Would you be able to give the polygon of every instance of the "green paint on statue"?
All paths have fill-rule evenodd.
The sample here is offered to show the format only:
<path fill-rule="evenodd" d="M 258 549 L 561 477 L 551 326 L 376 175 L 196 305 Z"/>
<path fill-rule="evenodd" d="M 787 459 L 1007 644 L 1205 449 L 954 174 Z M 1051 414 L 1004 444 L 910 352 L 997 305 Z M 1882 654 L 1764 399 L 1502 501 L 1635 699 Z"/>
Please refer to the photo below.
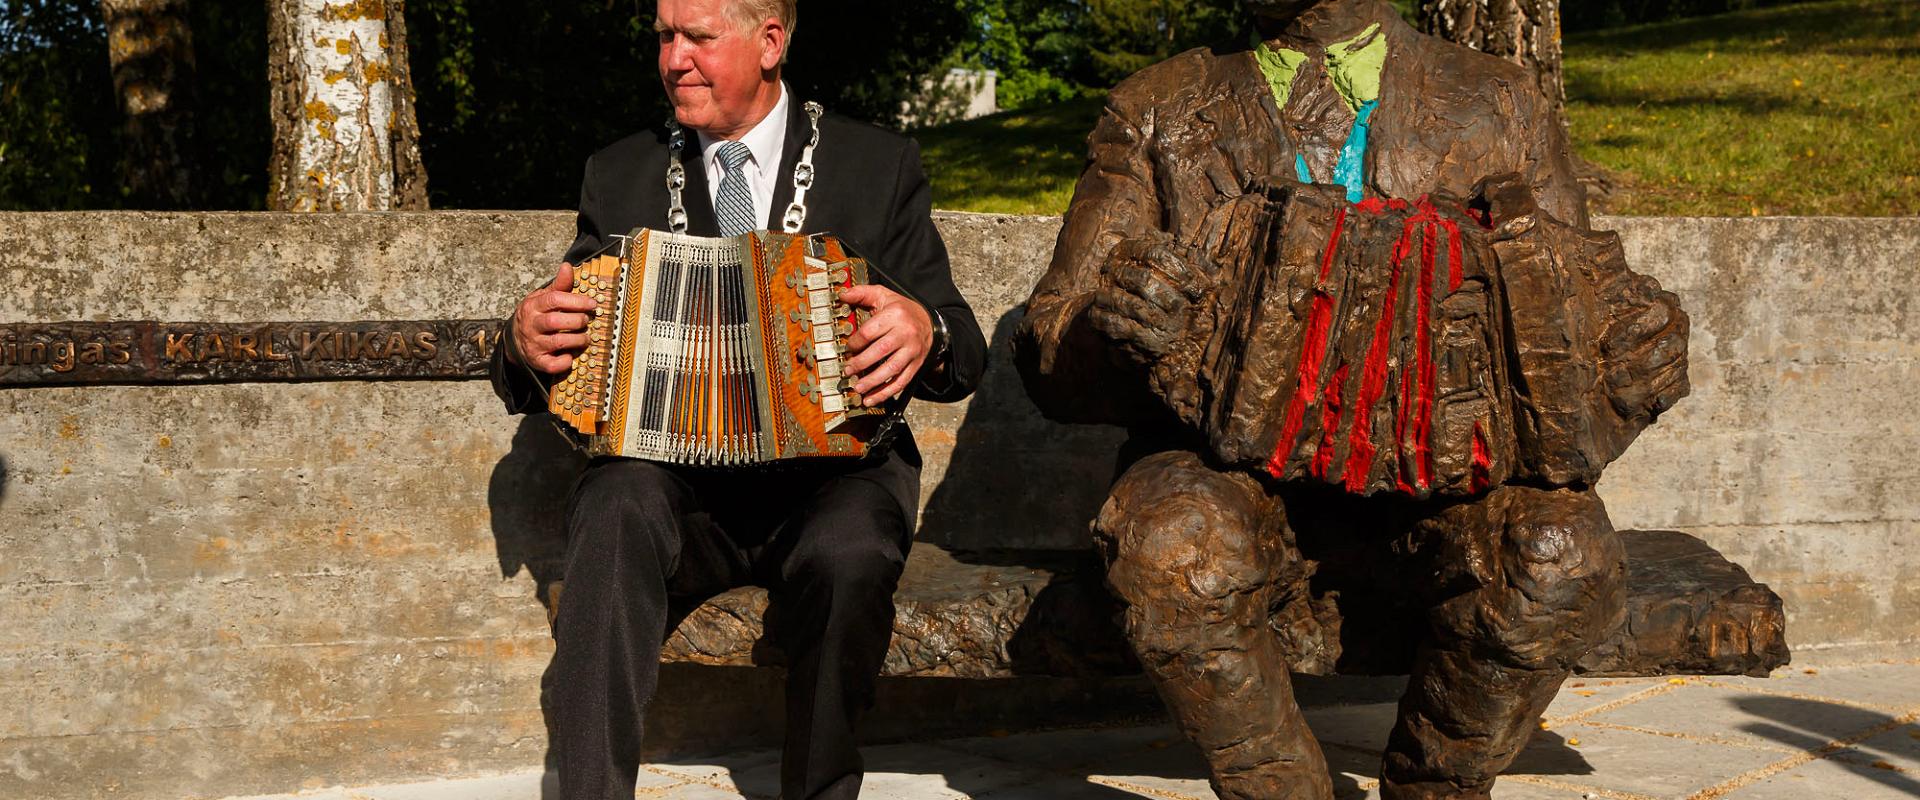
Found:
<path fill-rule="evenodd" d="M 1367 103 L 1378 99 L 1381 91 L 1381 78 L 1387 53 L 1387 44 L 1385 36 L 1377 36 L 1380 26 L 1374 23 L 1354 38 L 1329 45 L 1327 49 L 1328 69 L 1336 89 L 1348 106 L 1356 112 Z"/>
<path fill-rule="evenodd" d="M 1308 58 L 1305 53 L 1285 48 L 1272 48 L 1260 41 L 1257 32 L 1254 36 L 1252 53 L 1258 67 L 1268 83 L 1278 109 L 1285 109 L 1290 95 L 1291 87 L 1298 73 L 1299 68 Z"/>
<path fill-rule="evenodd" d="M 1327 69 L 1336 90 L 1351 110 L 1356 112 L 1367 103 L 1378 99 L 1387 51 L 1386 37 L 1377 35 L 1381 26 L 1375 23 L 1353 38 L 1329 45 L 1326 51 Z M 1274 48 L 1261 41 L 1257 33 L 1253 35 L 1252 56 L 1268 84 L 1278 108 L 1285 109 L 1300 68 L 1310 58 L 1306 53 L 1286 48 Z"/>

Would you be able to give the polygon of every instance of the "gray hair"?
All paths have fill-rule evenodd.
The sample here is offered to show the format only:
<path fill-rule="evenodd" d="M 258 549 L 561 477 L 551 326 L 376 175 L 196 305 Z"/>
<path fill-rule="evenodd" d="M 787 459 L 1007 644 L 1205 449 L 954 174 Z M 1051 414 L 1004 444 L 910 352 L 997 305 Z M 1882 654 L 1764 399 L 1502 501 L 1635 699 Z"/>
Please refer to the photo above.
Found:
<path fill-rule="evenodd" d="M 730 13 L 741 30 L 751 30 L 770 17 L 777 18 L 785 29 L 787 38 L 781 57 L 782 64 L 786 61 L 787 55 L 791 48 L 791 40 L 797 24 L 797 0 L 734 0 L 729 5 Z"/>

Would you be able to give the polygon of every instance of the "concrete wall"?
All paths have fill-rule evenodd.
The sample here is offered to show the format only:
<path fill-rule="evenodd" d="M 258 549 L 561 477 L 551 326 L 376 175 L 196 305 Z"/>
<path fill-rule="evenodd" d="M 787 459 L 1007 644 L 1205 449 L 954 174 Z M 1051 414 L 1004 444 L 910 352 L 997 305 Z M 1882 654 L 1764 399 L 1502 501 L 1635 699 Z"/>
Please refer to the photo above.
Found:
<path fill-rule="evenodd" d="M 0 390 L 0 653 L 0 797 L 188 797 L 478 772 L 538 764 L 546 746 L 536 693 L 550 647 L 535 586 L 559 558 L 551 504 L 565 489 L 565 468 L 534 468 L 563 455 L 543 424 L 504 417 L 481 382 L 347 383 Z M 1915 295 L 1909 276 L 1920 259 L 1920 220 L 1616 220 L 1634 264 L 1682 294 L 1694 315 L 1693 393 L 1608 473 L 1603 489 L 1618 525 L 1685 529 L 1708 539 L 1786 597 L 1791 639 L 1802 662 L 1913 653 L 1920 638 L 1920 502 L 1903 489 L 1916 478 Z M 567 214 L 454 212 L 414 215 L 0 214 L 0 322 L 145 319 L 184 321 L 418 319 L 498 316 L 543 274 L 571 230 Z M 1052 426 L 1035 418 L 1003 356 L 971 404 L 915 407 L 915 426 L 927 455 L 922 538 L 954 546 L 1078 547 L 1111 468 L 1114 430 Z M 1045 263 L 1057 220 L 958 214 L 941 216 L 959 276 L 1001 355 L 1019 303 Z"/>

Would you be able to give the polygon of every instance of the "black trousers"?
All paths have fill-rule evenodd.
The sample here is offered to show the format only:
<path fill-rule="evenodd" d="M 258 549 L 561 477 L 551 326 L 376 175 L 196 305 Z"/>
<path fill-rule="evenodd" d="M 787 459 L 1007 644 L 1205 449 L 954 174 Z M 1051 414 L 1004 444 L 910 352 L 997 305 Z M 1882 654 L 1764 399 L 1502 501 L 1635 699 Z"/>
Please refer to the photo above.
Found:
<path fill-rule="evenodd" d="M 570 500 L 567 567 L 555 627 L 551 696 L 563 800 L 630 800 L 634 795 L 645 711 L 657 687 L 661 647 L 670 627 L 702 601 L 729 588 L 755 584 L 771 591 L 767 632 L 787 655 L 786 725 L 781 787 L 784 800 L 854 800 L 864 771 L 854 740 L 855 719 L 869 707 L 892 630 L 893 596 L 908 551 L 918 492 L 917 452 L 904 436 L 903 447 L 871 463 L 782 472 L 732 473 L 676 468 L 626 459 L 598 459 L 585 471 Z"/>

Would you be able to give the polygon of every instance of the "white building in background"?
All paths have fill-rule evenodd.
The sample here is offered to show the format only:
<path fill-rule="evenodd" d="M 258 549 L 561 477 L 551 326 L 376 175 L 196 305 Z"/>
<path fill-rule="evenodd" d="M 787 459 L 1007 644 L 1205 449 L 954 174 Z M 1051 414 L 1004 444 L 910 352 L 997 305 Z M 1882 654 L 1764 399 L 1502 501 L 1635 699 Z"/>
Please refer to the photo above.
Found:
<path fill-rule="evenodd" d="M 901 125 L 906 128 L 919 128 L 986 116 L 997 112 L 997 72 L 990 70 L 979 70 L 955 67 L 937 79 L 930 77 L 923 81 L 921 90 L 915 98 L 901 105 Z"/>

